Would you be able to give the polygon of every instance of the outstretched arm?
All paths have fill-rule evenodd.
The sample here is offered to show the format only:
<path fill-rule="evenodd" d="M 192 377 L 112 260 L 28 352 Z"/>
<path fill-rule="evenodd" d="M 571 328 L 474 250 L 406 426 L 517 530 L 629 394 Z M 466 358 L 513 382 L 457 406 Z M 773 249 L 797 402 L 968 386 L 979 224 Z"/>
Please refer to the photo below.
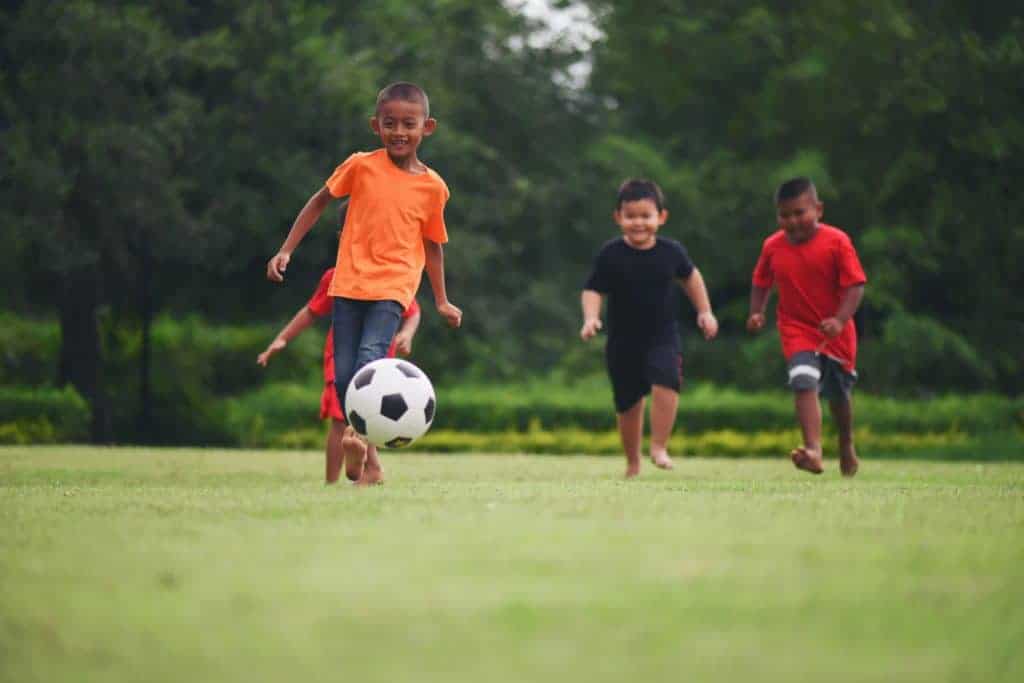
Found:
<path fill-rule="evenodd" d="M 839 306 L 834 316 L 823 320 L 818 327 L 828 338 L 833 338 L 839 335 L 846 323 L 856 312 L 863 298 L 864 290 L 864 284 L 849 287 L 842 293 Z"/>
<path fill-rule="evenodd" d="M 763 328 L 765 321 L 765 311 L 771 290 L 767 288 L 762 288 L 754 285 L 751 290 L 749 312 L 748 319 L 746 325 L 748 331 L 756 332 Z"/>
<path fill-rule="evenodd" d="M 581 339 L 586 341 L 592 338 L 603 327 L 600 317 L 603 299 L 603 297 L 598 291 L 584 289 L 582 293 L 581 298 L 581 304 L 583 315 L 583 325 L 580 332 Z"/>
<path fill-rule="evenodd" d="M 267 276 L 272 282 L 282 282 L 292 253 L 322 214 L 324 210 L 333 198 L 327 187 L 323 187 L 311 196 L 296 218 L 285 240 L 278 253 L 269 260 L 267 266 Z"/>
<path fill-rule="evenodd" d="M 450 326 L 456 328 L 461 325 L 462 311 L 448 301 L 445 283 L 443 246 L 438 243 L 424 238 L 425 260 L 425 269 L 429 278 L 437 309 L 440 314 Z"/>
<path fill-rule="evenodd" d="M 275 338 L 257 358 L 257 364 L 266 367 L 271 356 L 284 349 L 288 343 L 311 325 L 316 319 L 307 305 L 300 309 L 289 323 L 279 331 Z"/>
<path fill-rule="evenodd" d="M 718 322 L 712 311 L 710 301 L 702 275 L 698 269 L 694 268 L 689 277 L 681 282 L 681 286 L 697 312 L 697 324 L 706 340 L 712 339 L 717 335 L 718 327 Z"/>

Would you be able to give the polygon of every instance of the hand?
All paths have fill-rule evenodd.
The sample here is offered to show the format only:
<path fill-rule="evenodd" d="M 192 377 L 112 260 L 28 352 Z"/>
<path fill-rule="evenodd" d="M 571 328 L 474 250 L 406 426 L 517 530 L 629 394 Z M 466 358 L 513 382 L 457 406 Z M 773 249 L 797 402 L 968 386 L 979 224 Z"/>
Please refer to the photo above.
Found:
<path fill-rule="evenodd" d="M 284 274 L 290 260 L 290 253 L 284 252 L 280 252 L 268 261 L 267 268 L 267 278 L 272 281 L 281 283 L 284 279 Z"/>
<path fill-rule="evenodd" d="M 718 329 L 718 321 L 712 312 L 708 311 L 709 312 L 699 313 L 697 317 L 697 325 L 702 331 L 705 340 L 711 340 L 717 335 Z"/>
<path fill-rule="evenodd" d="M 266 367 L 271 356 L 285 348 L 287 343 L 284 339 L 276 338 L 267 348 L 264 352 L 260 353 L 257 358 L 257 364 L 263 367 Z"/>
<path fill-rule="evenodd" d="M 603 326 L 601 320 L 598 318 L 592 318 L 588 319 L 585 319 L 580 332 L 580 336 L 582 340 L 586 341 L 594 337 Z"/>
<path fill-rule="evenodd" d="M 846 323 L 841 322 L 838 318 L 831 317 L 825 319 L 819 324 L 818 329 L 828 338 L 835 338 L 841 333 Z"/>
<path fill-rule="evenodd" d="M 407 356 L 411 355 L 412 345 L 412 341 L 413 335 L 405 332 L 400 332 L 395 335 L 394 341 L 396 355 Z"/>
<path fill-rule="evenodd" d="M 747 330 L 751 332 L 758 332 L 764 327 L 765 321 L 765 317 L 764 313 L 752 313 L 748 318 L 746 324 Z"/>
<path fill-rule="evenodd" d="M 448 302 L 437 305 L 437 309 L 439 313 L 445 320 L 450 327 L 457 328 L 461 326 L 462 316 L 463 315 L 461 309 Z"/>

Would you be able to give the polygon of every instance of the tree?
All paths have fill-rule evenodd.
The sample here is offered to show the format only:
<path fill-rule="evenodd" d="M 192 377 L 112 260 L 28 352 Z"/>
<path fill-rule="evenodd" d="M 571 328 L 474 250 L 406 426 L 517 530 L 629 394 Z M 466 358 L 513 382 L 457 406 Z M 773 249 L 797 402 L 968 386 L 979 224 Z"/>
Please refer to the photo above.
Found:
<path fill-rule="evenodd" d="M 5 87 L 3 145 L 7 151 L 9 172 L 3 184 L 6 201 L 17 216 L 15 245 L 17 256 L 36 265 L 37 297 L 53 304 L 58 312 L 62 335 L 58 384 L 71 383 L 89 400 L 93 411 L 92 439 L 103 442 L 112 438 L 110 409 L 106 389 L 98 310 L 105 302 L 130 303 L 148 313 L 153 263 L 184 254 L 180 247 L 195 226 L 182 201 L 182 180 L 176 173 L 200 104 L 177 84 L 181 72 L 200 61 L 187 44 L 176 41 L 146 7 L 86 2 L 26 3 L 5 18 L 4 61 L 13 66 Z M 177 235 L 166 229 L 175 225 Z"/>

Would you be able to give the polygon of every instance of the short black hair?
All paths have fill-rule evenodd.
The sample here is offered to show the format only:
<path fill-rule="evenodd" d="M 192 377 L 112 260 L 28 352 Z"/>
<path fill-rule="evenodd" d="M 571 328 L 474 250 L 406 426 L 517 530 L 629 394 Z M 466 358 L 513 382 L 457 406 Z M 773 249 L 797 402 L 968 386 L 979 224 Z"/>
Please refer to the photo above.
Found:
<path fill-rule="evenodd" d="M 616 210 L 619 210 L 624 202 L 651 199 L 655 204 L 659 212 L 663 210 L 665 205 L 665 201 L 663 193 L 661 189 L 655 182 L 644 179 L 629 178 L 622 183 L 618 190 L 616 206 Z"/>
<path fill-rule="evenodd" d="M 379 111 L 381 106 L 387 102 L 397 100 L 413 103 L 418 103 L 423 106 L 425 119 L 430 117 L 429 100 L 425 91 L 418 85 L 408 82 L 395 82 L 384 87 L 378 94 L 375 107 L 375 111 Z"/>
<path fill-rule="evenodd" d="M 817 199 L 817 190 L 812 180 L 807 177 L 797 177 L 786 181 L 779 185 L 775 194 L 775 203 L 797 198 L 809 192 Z"/>

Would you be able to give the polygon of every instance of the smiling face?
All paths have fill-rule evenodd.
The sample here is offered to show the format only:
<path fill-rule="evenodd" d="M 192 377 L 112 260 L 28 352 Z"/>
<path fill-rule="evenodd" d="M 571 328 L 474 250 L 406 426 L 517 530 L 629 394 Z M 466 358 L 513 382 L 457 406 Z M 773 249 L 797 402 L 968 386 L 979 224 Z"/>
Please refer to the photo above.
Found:
<path fill-rule="evenodd" d="M 781 200 L 777 204 L 777 218 L 779 227 L 783 230 L 790 241 L 797 244 L 807 241 L 814 233 L 823 214 L 823 205 L 817 198 L 816 193 L 808 191 L 794 198 Z"/>
<path fill-rule="evenodd" d="M 654 246 L 658 229 L 667 221 L 668 211 L 664 209 L 659 210 L 655 200 L 648 198 L 635 200 L 623 201 L 613 215 L 616 222 L 621 228 L 627 244 L 636 249 L 647 249 Z"/>
<path fill-rule="evenodd" d="M 416 151 L 423 138 L 433 133 L 436 127 L 436 121 L 426 116 L 422 102 L 394 99 L 380 103 L 375 116 L 371 120 L 371 126 L 380 139 L 390 158 L 399 166 L 406 167 L 418 163 Z"/>

